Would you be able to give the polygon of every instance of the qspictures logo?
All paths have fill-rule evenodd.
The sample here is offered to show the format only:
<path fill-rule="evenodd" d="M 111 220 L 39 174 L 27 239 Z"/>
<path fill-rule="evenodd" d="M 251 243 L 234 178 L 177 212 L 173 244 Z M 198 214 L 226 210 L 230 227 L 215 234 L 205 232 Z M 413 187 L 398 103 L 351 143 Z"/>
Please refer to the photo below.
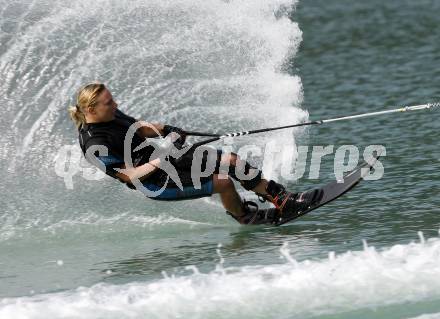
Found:
<path fill-rule="evenodd" d="M 184 157 L 192 156 L 192 160 L 187 165 L 191 172 L 191 179 L 195 189 L 201 189 L 202 178 L 212 175 L 218 165 L 218 155 L 220 150 L 222 154 L 236 153 L 242 164 L 248 161 L 261 163 L 259 168 L 264 172 L 271 172 L 286 181 L 293 181 L 305 178 L 312 180 L 320 179 L 321 166 L 324 161 L 328 163 L 330 157 L 333 157 L 333 172 L 336 180 L 342 182 L 344 174 L 353 170 L 362 162 L 375 163 L 375 155 L 380 153 L 382 157 L 386 156 L 386 148 L 382 145 L 370 145 L 362 149 L 355 145 L 344 145 L 336 147 L 332 145 L 320 146 L 321 145 L 307 146 L 280 145 L 279 141 L 271 140 L 263 145 L 244 145 L 234 150 L 232 138 L 225 138 L 220 140 L 221 144 L 216 148 L 204 145 L 194 148 L 189 145 L 177 145 L 178 135 L 161 136 L 155 127 L 146 123 L 136 122 L 129 127 L 124 142 L 124 160 L 125 168 L 115 168 L 118 172 L 125 173 L 138 166 L 139 158 L 132 158 L 132 152 L 142 153 L 142 150 L 154 150 L 145 154 L 149 158 L 142 158 L 142 162 L 146 163 L 156 159 L 160 160 L 159 168 L 166 173 L 166 180 L 159 189 L 151 190 L 144 185 L 140 178 L 131 179 L 133 186 L 148 197 L 157 197 L 163 192 L 171 181 L 182 191 L 184 186 L 180 179 L 176 163 Z M 85 158 L 78 145 L 65 145 L 58 150 L 54 166 L 56 174 L 63 179 L 67 189 L 74 189 L 74 176 L 81 175 L 85 179 L 91 181 L 98 181 L 104 179 L 107 168 L 104 159 L 109 155 L 109 151 L 105 145 L 95 145 L 86 150 Z M 243 181 L 250 180 L 255 177 L 255 170 L 245 173 L 245 165 L 238 165 L 234 167 L 222 162 L 219 169 L 220 176 L 226 176 L 232 169 L 236 177 Z M 146 125 L 157 133 L 158 138 L 148 138 L 133 150 L 131 148 L 133 137 L 135 133 L 142 125 Z M 364 180 L 378 180 L 384 176 L 384 167 L 380 161 L 376 161 L 373 172 L 366 172 Z"/>

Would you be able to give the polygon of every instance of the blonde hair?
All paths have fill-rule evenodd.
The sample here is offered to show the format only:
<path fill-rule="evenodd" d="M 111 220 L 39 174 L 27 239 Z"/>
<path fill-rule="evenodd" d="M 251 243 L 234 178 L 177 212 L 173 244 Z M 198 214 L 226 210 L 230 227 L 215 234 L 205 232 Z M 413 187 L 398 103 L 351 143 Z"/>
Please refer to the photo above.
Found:
<path fill-rule="evenodd" d="M 84 110 L 89 107 L 94 107 L 98 102 L 97 100 L 99 96 L 106 88 L 104 84 L 98 83 L 91 83 L 82 87 L 78 92 L 77 97 L 77 101 L 75 106 L 71 106 L 67 109 L 72 120 L 78 128 L 82 125 L 86 123 L 85 115 L 84 114 Z"/>

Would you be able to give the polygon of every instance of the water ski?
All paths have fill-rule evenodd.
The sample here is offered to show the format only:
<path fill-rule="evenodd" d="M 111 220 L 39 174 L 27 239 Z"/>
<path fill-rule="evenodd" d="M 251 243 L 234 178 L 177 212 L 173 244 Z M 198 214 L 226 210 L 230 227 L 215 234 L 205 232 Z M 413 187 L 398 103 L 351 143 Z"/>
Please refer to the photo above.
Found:
<path fill-rule="evenodd" d="M 371 164 L 365 162 L 357 167 L 352 171 L 345 175 L 342 182 L 334 181 L 327 184 L 321 188 L 309 190 L 298 194 L 299 198 L 303 198 L 311 203 L 307 208 L 292 215 L 285 214 L 276 220 L 273 224 L 278 226 L 287 223 L 312 211 L 334 200 L 349 191 L 361 181 L 373 168 L 380 155 L 378 155 Z"/>

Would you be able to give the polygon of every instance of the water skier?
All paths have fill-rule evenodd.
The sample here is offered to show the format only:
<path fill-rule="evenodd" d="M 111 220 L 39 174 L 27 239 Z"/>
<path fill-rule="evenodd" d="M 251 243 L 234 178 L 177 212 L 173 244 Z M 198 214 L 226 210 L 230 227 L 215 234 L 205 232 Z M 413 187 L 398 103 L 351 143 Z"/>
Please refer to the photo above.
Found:
<path fill-rule="evenodd" d="M 208 176 L 200 177 L 201 187 L 195 187 L 191 174 L 191 166 L 194 158 L 199 155 L 202 165 L 207 166 L 208 158 L 205 151 L 196 153 L 193 149 L 176 159 L 171 156 L 164 158 L 153 158 L 154 150 L 151 146 L 136 150 L 146 139 L 160 136 L 168 136 L 172 139 L 171 147 L 182 149 L 185 139 L 185 131 L 171 125 L 153 124 L 138 120 L 121 112 L 111 93 L 104 84 L 92 83 L 81 88 L 77 95 L 77 101 L 75 106 L 69 108 L 69 115 L 78 128 L 80 145 L 84 155 L 92 150 L 93 158 L 86 156 L 87 160 L 100 168 L 104 167 L 105 173 L 132 188 L 134 180 L 138 180 L 148 190 L 152 192 L 165 188 L 151 199 L 160 200 L 177 200 L 199 198 L 219 194 L 223 205 L 229 214 L 241 224 L 267 224 L 274 223 L 281 218 L 290 216 L 310 204 L 306 197 L 299 199 L 297 195 L 289 192 L 280 184 L 263 178 L 261 170 L 240 159 L 236 154 L 216 151 L 214 161 L 214 172 Z M 236 190 L 231 178 L 239 182 L 247 190 L 252 191 L 273 203 L 275 208 L 259 210 L 257 204 L 249 201 L 242 201 Z M 131 159 L 133 159 L 132 167 L 126 167 L 124 159 L 124 141 L 130 126 L 135 123 L 140 124 L 131 141 Z M 238 178 L 235 169 L 237 165 L 244 167 L 245 174 L 253 177 L 249 179 Z M 177 172 L 178 178 L 170 179 L 170 174 L 168 168 Z M 220 167 L 230 167 L 226 173 L 220 172 Z M 104 152 L 94 151 L 97 147 L 106 147 Z"/>

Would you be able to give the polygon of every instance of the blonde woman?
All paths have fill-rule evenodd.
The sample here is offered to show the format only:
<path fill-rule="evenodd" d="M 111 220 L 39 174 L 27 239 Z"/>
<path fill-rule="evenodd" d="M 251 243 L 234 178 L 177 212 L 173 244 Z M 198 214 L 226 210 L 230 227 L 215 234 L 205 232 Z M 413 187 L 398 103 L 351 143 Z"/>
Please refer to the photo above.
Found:
<path fill-rule="evenodd" d="M 154 147 L 150 146 L 136 150 L 146 139 L 161 136 L 172 137 L 173 147 L 181 149 L 185 140 L 185 133 L 182 129 L 168 125 L 147 123 L 143 121 L 139 121 L 121 112 L 111 93 L 103 83 L 91 83 L 81 88 L 78 93 L 76 105 L 69 108 L 69 115 L 78 128 L 80 146 L 84 154 L 93 156 L 86 156 L 87 160 L 105 171 L 105 173 L 132 188 L 135 180 L 140 181 L 143 187 L 155 195 L 150 197 L 157 200 L 177 200 L 199 198 L 218 193 L 227 212 L 241 224 L 266 224 L 277 223 L 281 218 L 290 216 L 310 205 L 310 200 L 297 200 L 298 195 L 287 192 L 283 186 L 273 181 L 268 181 L 262 178 L 261 171 L 246 162 L 241 162 L 236 154 L 217 151 L 213 164 L 215 168 L 213 173 L 208 176 L 200 177 L 200 187 L 195 186 L 191 177 L 191 164 L 195 154 L 194 150 L 190 150 L 180 157 L 174 160 L 171 156 L 154 158 Z M 269 200 L 274 204 L 275 208 L 259 210 L 255 203 L 247 201 L 243 202 L 236 190 L 231 178 L 240 182 L 243 187 Z M 130 157 L 133 161 L 126 166 L 124 150 L 124 142 L 130 127 L 135 123 L 139 124 L 131 140 Z M 239 179 L 235 173 L 235 167 L 240 164 L 245 170 L 245 175 L 254 177 L 247 180 Z M 226 174 L 220 174 L 220 167 L 230 167 Z M 169 167 L 178 174 L 170 180 Z M 207 166 L 208 158 L 201 158 L 201 164 Z M 203 152 L 196 156 L 205 156 Z"/>

